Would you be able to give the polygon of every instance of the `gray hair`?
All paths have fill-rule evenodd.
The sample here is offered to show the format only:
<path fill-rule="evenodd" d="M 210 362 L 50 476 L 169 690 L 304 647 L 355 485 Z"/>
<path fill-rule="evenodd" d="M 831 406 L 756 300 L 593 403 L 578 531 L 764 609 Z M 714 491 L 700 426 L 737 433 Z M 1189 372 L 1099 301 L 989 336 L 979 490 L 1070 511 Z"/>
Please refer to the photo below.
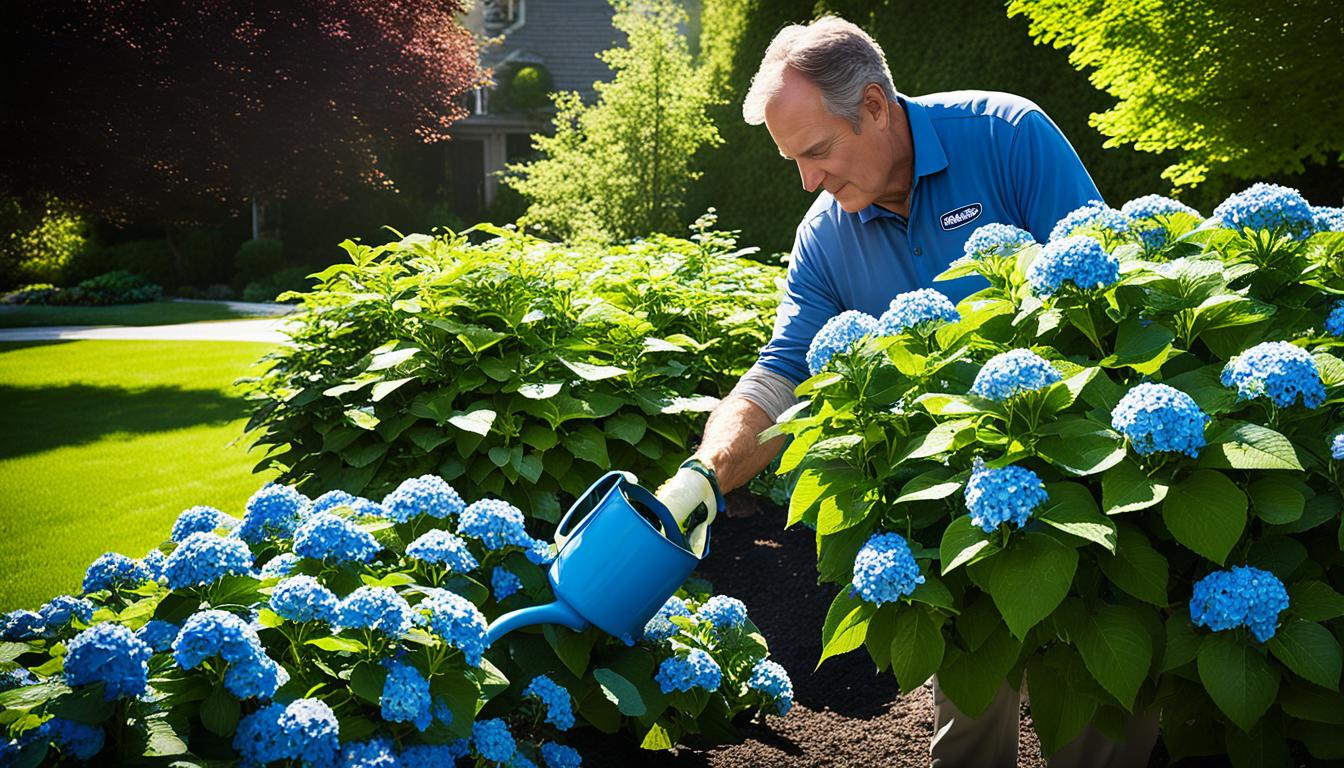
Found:
<path fill-rule="evenodd" d="M 752 125 L 763 124 L 766 103 L 782 88 L 785 69 L 792 69 L 820 88 L 823 102 L 830 113 L 848 120 L 857 132 L 860 125 L 860 106 L 864 89 L 872 82 L 880 86 L 891 103 L 898 98 L 883 51 L 869 35 L 856 25 L 835 16 L 825 16 L 807 25 L 792 24 L 783 28 L 772 40 L 753 79 L 744 101 L 742 111 L 745 121 Z"/>

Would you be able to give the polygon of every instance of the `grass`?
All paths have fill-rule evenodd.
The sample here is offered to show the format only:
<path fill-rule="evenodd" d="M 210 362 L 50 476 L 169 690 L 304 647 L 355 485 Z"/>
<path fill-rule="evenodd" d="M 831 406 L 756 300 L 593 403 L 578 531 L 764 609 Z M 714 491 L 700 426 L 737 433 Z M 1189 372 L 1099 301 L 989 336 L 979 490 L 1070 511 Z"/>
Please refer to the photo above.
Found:
<path fill-rule="evenodd" d="M 232 386 L 234 379 L 259 372 L 251 365 L 272 347 L 266 344 L 208 342 L 82 341 L 74 342 L 0 344 L 0 397 L 6 405 L 0 439 L 0 611 L 36 607 L 57 594 L 78 593 L 85 568 L 99 555 L 110 550 L 139 558 L 166 538 L 179 511 L 196 504 L 211 505 L 240 516 L 245 500 L 271 476 L 250 473 L 260 454 L 248 454 L 240 437 L 245 422 L 246 404 Z"/>
<path fill-rule="evenodd" d="M 112 325 L 147 326 L 205 321 L 231 320 L 258 315 L 233 311 L 221 304 L 161 301 L 136 304 L 91 307 L 69 306 L 15 305 L 0 306 L 0 328 L 31 327 L 67 325 Z"/>

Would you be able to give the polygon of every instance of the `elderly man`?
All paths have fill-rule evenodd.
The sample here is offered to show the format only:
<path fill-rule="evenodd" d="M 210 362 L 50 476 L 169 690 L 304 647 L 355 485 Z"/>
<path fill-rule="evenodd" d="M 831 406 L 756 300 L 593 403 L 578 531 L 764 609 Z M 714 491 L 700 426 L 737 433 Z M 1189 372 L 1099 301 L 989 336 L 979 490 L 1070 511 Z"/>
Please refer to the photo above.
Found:
<path fill-rule="evenodd" d="M 743 484 L 763 469 L 782 448 L 782 437 L 761 445 L 756 437 L 796 400 L 792 390 L 808 375 L 804 357 L 814 335 L 829 318 L 851 308 L 879 316 L 896 294 L 925 287 L 961 253 L 966 239 L 980 225 L 997 222 L 1021 227 L 1044 243 L 1059 218 L 1101 195 L 1072 147 L 1051 120 L 1031 101 L 1004 93 L 964 91 L 909 98 L 896 91 L 881 48 L 857 26 L 829 16 L 808 25 L 792 25 L 779 32 L 767 50 L 743 104 L 743 116 L 749 124 L 765 124 L 781 155 L 797 164 L 804 189 L 820 193 L 798 227 L 786 287 L 772 337 L 756 363 L 710 417 L 699 450 L 658 493 L 680 515 Z M 935 678 L 935 729 L 931 749 L 934 766 L 1013 766 L 1016 762 L 1019 694 L 1005 682 L 988 710 L 975 720 L 958 711 L 940 691 Z M 1158 732 L 1155 717 L 1136 717 L 1128 725 L 1127 740 L 1119 745 L 1090 728 L 1051 758 L 1051 765 L 1145 766 Z M 980 288 L 978 276 L 939 285 L 955 301 Z"/>

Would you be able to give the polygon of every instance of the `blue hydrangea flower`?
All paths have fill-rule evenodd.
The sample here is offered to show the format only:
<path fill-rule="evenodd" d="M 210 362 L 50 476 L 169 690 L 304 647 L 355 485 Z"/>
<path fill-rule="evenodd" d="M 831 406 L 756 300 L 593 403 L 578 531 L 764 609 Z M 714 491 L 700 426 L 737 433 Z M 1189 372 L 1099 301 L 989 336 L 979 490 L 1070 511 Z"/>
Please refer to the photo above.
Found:
<path fill-rule="evenodd" d="M 387 674 L 380 699 L 380 709 L 383 719 L 392 722 L 412 722 L 419 731 L 425 731 L 432 723 L 430 687 L 428 682 L 418 669 L 409 664 L 398 662 L 389 662 L 387 666 Z"/>
<path fill-rule="evenodd" d="M 153 655 L 151 648 L 139 639 L 125 626 L 109 622 L 103 622 L 80 632 L 68 645 L 64 665 L 64 672 L 67 684 L 74 686 L 104 682 L 104 698 L 108 700 L 124 697 L 137 697 L 147 688 L 148 661 Z"/>
<path fill-rule="evenodd" d="M 549 565 L 554 561 L 557 555 L 556 548 L 549 542 L 539 539 L 535 539 L 527 548 L 524 554 L 529 561 L 536 565 Z"/>
<path fill-rule="evenodd" d="M 262 568 L 260 574 L 261 578 L 283 577 L 290 574 L 301 558 L 291 552 L 285 552 L 272 557 Z"/>
<path fill-rule="evenodd" d="M 294 534 L 293 552 L 301 557 L 324 560 L 335 563 L 355 562 L 368 563 L 377 553 L 382 548 L 372 534 L 359 528 L 355 523 L 327 512 L 309 515 L 298 527 Z"/>
<path fill-rule="evenodd" d="M 924 332 L 941 322 L 957 322 L 961 316 L 947 296 L 936 290 L 927 288 L 898 294 L 890 303 L 889 308 L 878 320 L 878 335 L 885 336 L 897 335 L 909 329 Z"/>
<path fill-rule="evenodd" d="M 442 519 L 461 514 L 464 508 L 464 502 L 455 489 L 440 477 L 428 474 L 417 478 L 410 478 L 404 481 L 393 491 L 384 498 L 382 503 L 385 513 L 389 518 L 398 522 L 405 522 L 418 515 L 424 514 L 434 518 Z"/>
<path fill-rule="evenodd" d="M 1195 626 L 1205 626 L 1214 631 L 1220 631 L 1242 626 L 1249 628 L 1259 642 L 1265 642 L 1275 635 L 1279 614 L 1289 606 L 1289 596 L 1282 582 L 1270 572 L 1249 566 L 1235 566 L 1229 570 L 1212 572 L 1195 584 L 1190 604 L 1191 617 Z"/>
<path fill-rule="evenodd" d="M 469 755 L 470 745 L 468 740 L 463 739 L 449 744 L 417 744 L 406 746 L 399 755 L 399 768 L 454 768 L 460 758 Z"/>
<path fill-rule="evenodd" d="M 18 688 L 36 684 L 40 681 L 28 670 L 22 667 L 11 669 L 0 672 L 0 692 L 11 690 Z"/>
<path fill-rule="evenodd" d="M 1184 214 L 1201 219 L 1199 212 L 1187 205 L 1171 198 L 1155 194 L 1151 194 L 1128 201 L 1121 207 L 1120 212 L 1129 218 L 1132 230 L 1137 232 L 1146 248 L 1151 249 L 1159 247 L 1165 243 L 1168 235 L 1164 219 L 1174 214 Z"/>
<path fill-rule="evenodd" d="M 987 361 L 977 374 L 970 390 L 972 394 L 994 401 L 1001 402 L 1019 394 L 1044 388 L 1061 380 L 1061 376 L 1047 361 L 1028 349 L 1015 349 L 997 355 Z"/>
<path fill-rule="evenodd" d="M 239 699 L 268 699 L 274 696 L 275 692 L 289 680 L 289 675 L 284 668 L 261 652 L 249 661 L 230 664 L 224 675 L 224 687 Z"/>
<path fill-rule="evenodd" d="M 257 634 L 242 618 L 223 610 L 209 609 L 192 614 L 184 623 L 172 644 L 175 661 L 179 667 L 189 670 L 198 667 L 204 660 L 220 655 L 228 664 L 247 663 L 264 654 Z"/>
<path fill-rule="evenodd" d="M 1261 396 L 1267 397 L 1278 407 L 1287 408 L 1300 399 L 1303 406 L 1309 409 L 1317 408 L 1325 398 L 1324 388 L 1316 363 L 1310 354 L 1303 349 L 1287 342 L 1275 341 L 1258 344 L 1229 361 L 1221 375 L 1222 385 L 1237 389 L 1239 399 L 1251 399 Z"/>
<path fill-rule="evenodd" d="M 170 622 L 157 619 L 152 619 L 136 631 L 136 636 L 156 653 L 169 650 L 179 631 L 178 626 Z"/>
<path fill-rule="evenodd" d="M 1312 206 L 1311 210 L 1312 214 L 1312 228 L 1314 232 L 1344 232 L 1344 207 Z"/>
<path fill-rule="evenodd" d="M 1130 389 L 1114 408 L 1111 420 L 1112 427 L 1127 437 L 1136 453 L 1145 456 L 1161 451 L 1179 452 L 1196 459 L 1205 443 L 1204 429 L 1212 418 L 1204 413 L 1189 395 L 1168 385 L 1151 383 L 1142 383 Z"/>
<path fill-rule="evenodd" d="M 43 630 L 43 621 L 41 615 L 37 612 L 21 609 L 16 609 L 6 614 L 3 621 L 0 625 L 0 639 L 7 641 L 25 641 L 39 638 Z"/>
<path fill-rule="evenodd" d="M 306 765 L 316 768 L 335 766 L 337 755 L 340 749 L 338 720 L 329 705 L 320 699 L 307 698 L 293 701 L 286 706 L 279 722 L 282 730 L 288 738 L 292 749 L 291 758 L 302 759 Z"/>
<path fill-rule="evenodd" d="M 486 646 L 485 640 L 487 623 L 483 615 L 471 601 L 449 590 L 434 590 L 417 608 L 427 612 L 427 621 L 431 630 L 449 645 L 462 651 L 468 663 L 474 666 L 479 664 Z"/>
<path fill-rule="evenodd" d="M 1048 495 L 1040 478 L 1032 471 L 1023 467 L 1013 465 L 997 469 L 987 469 L 982 459 L 977 457 L 973 463 L 973 469 L 965 489 L 966 504 L 972 515 L 972 523 L 986 532 L 992 532 L 1005 522 L 1011 523 L 1014 527 L 1021 528 L 1036 509 L 1047 501 Z"/>
<path fill-rule="evenodd" d="M 522 590 L 522 582 L 516 574 L 501 566 L 497 566 L 492 570 L 491 583 L 491 590 L 496 600 L 502 600 Z"/>
<path fill-rule="evenodd" d="M 1230 196 L 1214 209 L 1213 218 L 1221 222 L 1223 226 L 1239 232 L 1248 228 L 1252 230 L 1268 230 L 1300 240 L 1311 235 L 1313 228 L 1312 208 L 1297 190 L 1279 185 L 1264 183 L 1257 183 L 1243 191 Z"/>
<path fill-rule="evenodd" d="M 716 634 L 742 628 L 747 620 L 747 608 L 741 600 L 725 595 L 715 595 L 701 605 L 697 612 L 697 618 L 710 622 Z"/>
<path fill-rule="evenodd" d="M 239 720 L 234 735 L 232 746 L 239 755 L 243 766 L 265 766 L 273 762 L 289 759 L 293 754 L 292 744 L 280 724 L 280 719 L 286 709 L 284 705 L 273 703 L 264 706 Z"/>
<path fill-rule="evenodd" d="M 534 678 L 523 692 L 523 696 L 537 699 L 543 704 L 546 710 L 545 720 L 563 732 L 573 727 L 575 720 L 569 692 L 546 675 L 541 675 Z"/>
<path fill-rule="evenodd" d="M 83 591 L 87 593 L 105 589 L 134 588 L 151 579 L 149 569 L 139 562 L 119 553 L 109 552 L 97 558 L 87 570 L 83 582 Z"/>
<path fill-rule="evenodd" d="M 50 636 L 76 618 L 83 623 L 87 624 L 91 621 L 95 609 L 93 604 L 85 598 L 66 595 L 60 595 L 47 602 L 39 610 L 45 636 Z"/>
<path fill-rule="evenodd" d="M 343 745 L 340 761 L 342 768 L 401 768 L 394 744 L 387 736 L 377 736 L 362 742 L 348 742 Z"/>
<path fill-rule="evenodd" d="M 540 747 L 541 756 L 546 768 L 581 768 L 582 762 L 580 753 L 572 747 L 554 742 L 543 742 Z"/>
<path fill-rule="evenodd" d="M 847 310 L 829 319 L 813 338 L 806 354 L 806 361 L 810 373 L 814 375 L 820 372 L 835 354 L 849 350 L 864 337 L 878 334 L 877 320 L 870 315 L 854 310 Z"/>
<path fill-rule="evenodd" d="M 156 548 L 149 551 L 140 561 L 141 564 L 149 574 L 152 580 L 157 580 L 163 576 L 163 569 L 166 564 L 166 555 L 160 550 Z"/>
<path fill-rule="evenodd" d="M 1328 315 L 1325 322 L 1326 331 L 1331 335 L 1336 336 L 1344 336 L 1344 301 L 1340 301 L 1335 303 Z"/>
<path fill-rule="evenodd" d="M 407 556 L 426 563 L 445 566 L 447 572 L 464 574 L 475 570 L 479 565 L 476 559 L 469 551 L 466 544 L 460 537 L 440 529 L 431 529 L 414 540 L 406 548 Z"/>
<path fill-rule="evenodd" d="M 268 607 L 275 613 L 285 619 L 298 622 L 319 621 L 331 623 L 336 622 L 339 603 L 338 598 L 315 578 L 307 575 L 300 575 L 284 579 L 276 585 L 269 598 Z"/>
<path fill-rule="evenodd" d="M 972 233 L 963 246 L 965 258 L 974 259 L 989 257 L 1008 257 L 1023 247 L 1035 244 L 1034 235 L 1015 226 L 998 223 L 993 223 L 980 226 Z"/>
<path fill-rule="evenodd" d="M 207 506 L 193 506 L 180 513 L 171 530 L 171 541 L 181 542 L 193 533 L 201 532 L 209 533 L 221 528 L 233 529 L 238 524 L 238 520 L 218 509 Z"/>
<path fill-rule="evenodd" d="M 102 728 L 58 717 L 45 721 L 39 728 L 40 737 L 49 740 L 56 745 L 63 755 L 68 755 L 82 761 L 89 761 L 102 750 L 105 742 L 105 736 Z"/>
<path fill-rule="evenodd" d="M 1036 295 L 1048 296 L 1058 292 L 1065 282 L 1085 290 L 1101 288 L 1114 284 L 1119 278 L 1119 261 L 1115 256 L 1107 252 L 1099 241 L 1086 235 L 1053 240 L 1044 247 L 1028 267 L 1027 276 L 1033 291 Z"/>
<path fill-rule="evenodd" d="M 1331 442 L 1331 455 L 1334 460 L 1344 460 L 1344 434 L 1339 434 L 1334 436 Z"/>
<path fill-rule="evenodd" d="M 332 490 L 316 498 L 306 513 L 310 515 L 331 511 L 342 506 L 351 508 L 356 516 L 384 516 L 384 510 L 381 505 L 367 498 L 355 496 L 343 490 Z"/>
<path fill-rule="evenodd" d="M 794 692 L 790 677 L 785 669 L 779 663 L 763 658 L 754 667 L 747 683 L 749 689 L 759 691 L 775 702 L 775 714 L 783 716 L 792 708 Z"/>
<path fill-rule="evenodd" d="M 228 574 L 250 574 L 253 564 L 252 554 L 246 544 L 237 539 L 223 538 L 212 533 L 197 532 L 190 535 L 168 556 L 163 570 L 169 587 L 174 590 L 195 586 L 205 586 Z"/>
<path fill-rule="evenodd" d="M 412 610 L 406 600 L 390 587 L 366 585 L 358 588 L 338 604 L 337 621 L 342 628 L 367 629 L 379 631 L 394 637 L 400 637 L 410 629 L 412 621 Z"/>
<path fill-rule="evenodd" d="M 1101 200 L 1093 200 L 1069 213 L 1054 226 L 1049 237 L 1050 242 L 1060 241 L 1074 236 L 1083 232 L 1123 234 L 1129 232 L 1129 220 L 1127 216 L 1107 206 Z"/>
<path fill-rule="evenodd" d="M 905 538 L 898 533 L 888 532 L 875 534 L 862 546 L 856 556 L 853 568 L 853 582 L 855 591 L 865 601 L 879 605 L 894 602 L 911 593 L 925 580 Z"/>
<path fill-rule="evenodd" d="M 705 651 L 697 648 L 689 650 L 685 656 L 675 655 L 666 659 L 661 663 L 655 678 L 664 694 L 676 691 L 686 692 L 695 686 L 711 692 L 718 689 L 722 681 L 721 669 L 712 657 Z"/>
<path fill-rule="evenodd" d="M 678 627 L 669 620 L 672 616 L 692 617 L 692 613 L 680 597 L 673 594 L 646 624 L 643 631 L 643 637 L 648 640 L 657 642 L 671 638 L 679 631 Z"/>
<path fill-rule="evenodd" d="M 256 492 L 247 502 L 245 516 L 235 532 L 244 542 L 254 544 L 269 540 L 290 539 L 301 518 L 311 502 L 294 488 L 273 483 L 268 483 Z"/>
<path fill-rule="evenodd" d="M 506 763 L 514 757 L 516 750 L 516 743 L 505 722 L 497 717 L 472 723 L 472 741 L 477 753 L 481 758 L 498 763 Z"/>
<path fill-rule="evenodd" d="M 525 531 L 523 513 L 512 505 L 500 499 L 483 499 L 475 502 L 465 508 L 460 517 L 458 531 L 459 535 L 479 539 L 488 550 L 498 550 L 508 546 L 530 547 L 533 540 Z"/>

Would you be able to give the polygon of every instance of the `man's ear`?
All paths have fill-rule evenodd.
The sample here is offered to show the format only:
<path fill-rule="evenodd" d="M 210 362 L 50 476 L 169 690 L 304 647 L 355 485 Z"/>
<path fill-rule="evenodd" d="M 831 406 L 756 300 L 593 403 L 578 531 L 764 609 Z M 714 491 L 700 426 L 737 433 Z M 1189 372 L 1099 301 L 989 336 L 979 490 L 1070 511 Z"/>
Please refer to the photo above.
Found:
<path fill-rule="evenodd" d="M 890 121 L 890 104 L 883 89 L 875 83 L 870 83 L 864 88 L 861 106 L 861 114 L 873 121 L 878 131 L 886 128 Z"/>

